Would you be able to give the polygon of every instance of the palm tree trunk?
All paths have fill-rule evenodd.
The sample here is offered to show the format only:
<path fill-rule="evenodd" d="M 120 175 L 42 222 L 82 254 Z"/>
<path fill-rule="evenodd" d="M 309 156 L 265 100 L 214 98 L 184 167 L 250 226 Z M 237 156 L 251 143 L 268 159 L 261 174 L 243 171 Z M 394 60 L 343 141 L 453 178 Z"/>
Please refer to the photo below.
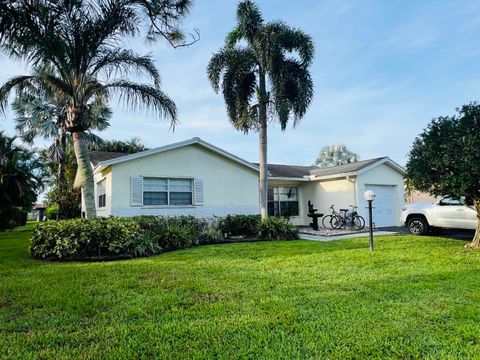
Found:
<path fill-rule="evenodd" d="M 92 219 L 96 218 L 96 212 L 94 190 L 93 170 L 91 166 L 88 152 L 88 148 L 83 131 L 77 131 L 72 133 L 74 148 L 78 169 L 77 171 L 81 178 L 82 193 L 84 197 L 86 216 L 87 219 Z"/>
<path fill-rule="evenodd" d="M 57 179 L 57 183 L 60 196 L 60 201 L 57 202 L 58 208 L 58 218 L 66 218 L 66 208 L 62 197 L 65 193 L 67 188 L 66 179 L 66 131 L 65 127 L 60 125 L 59 130 L 58 143 L 58 147 L 60 155 L 58 160 Z"/>
<path fill-rule="evenodd" d="M 475 234 L 473 239 L 472 242 L 468 243 L 465 247 L 470 248 L 480 248 L 480 199 L 475 199 L 473 200 L 475 209 L 477 213 L 477 225 Z"/>
<path fill-rule="evenodd" d="M 267 106 L 266 83 L 265 74 L 261 66 L 259 68 L 259 92 L 258 96 L 259 108 L 259 166 L 260 170 L 259 177 L 260 212 L 262 220 L 268 217 L 267 205 L 268 203 L 268 178 L 267 171 L 268 173 L 267 156 Z"/>

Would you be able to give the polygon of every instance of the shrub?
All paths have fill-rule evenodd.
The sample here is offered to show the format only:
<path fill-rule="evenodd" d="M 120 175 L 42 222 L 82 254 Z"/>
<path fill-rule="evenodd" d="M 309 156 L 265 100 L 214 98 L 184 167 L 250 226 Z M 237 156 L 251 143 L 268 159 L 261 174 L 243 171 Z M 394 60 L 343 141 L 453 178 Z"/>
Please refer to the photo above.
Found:
<path fill-rule="evenodd" d="M 113 257 L 125 256 L 132 252 L 132 243 L 143 235 L 141 229 L 134 219 L 120 218 L 110 217 L 112 218 L 100 218 L 93 220 L 80 219 L 64 220 L 56 222 L 48 222 L 38 224 L 34 231 L 31 243 L 30 252 L 33 257 L 43 259 L 61 259 L 70 258 L 75 259 L 90 258 Z"/>
<path fill-rule="evenodd" d="M 45 210 L 45 215 L 48 220 L 56 220 L 59 210 L 59 208 L 57 204 L 50 204 Z M 41 218 L 40 220 L 42 220 Z"/>
<path fill-rule="evenodd" d="M 256 236 L 258 231 L 258 227 L 261 219 L 259 215 L 229 215 L 220 221 L 220 227 L 223 233 L 234 236 L 242 235 L 249 236 Z"/>
<path fill-rule="evenodd" d="M 289 221 L 282 218 L 276 217 L 270 217 L 265 220 L 261 221 L 258 227 L 258 231 L 262 240 L 290 240 L 298 238 L 298 232 L 296 226 L 292 225 Z"/>
<path fill-rule="evenodd" d="M 209 227 L 202 232 L 199 243 L 202 244 L 217 243 L 223 240 L 224 240 L 224 235 L 222 231 L 218 226 L 210 225 Z"/>
<path fill-rule="evenodd" d="M 158 241 L 160 245 L 163 249 L 170 250 L 181 249 L 191 247 L 194 243 L 190 229 L 186 227 L 174 226 L 167 226 L 159 236 Z"/>

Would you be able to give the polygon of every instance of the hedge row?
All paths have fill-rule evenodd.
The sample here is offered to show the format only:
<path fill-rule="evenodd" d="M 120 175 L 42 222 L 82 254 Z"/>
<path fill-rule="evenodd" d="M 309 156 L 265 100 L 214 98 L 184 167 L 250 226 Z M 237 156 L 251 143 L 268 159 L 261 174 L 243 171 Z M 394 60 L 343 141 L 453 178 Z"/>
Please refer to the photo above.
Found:
<path fill-rule="evenodd" d="M 243 235 L 264 240 L 288 240 L 297 238 L 297 229 L 286 220 L 277 218 L 270 218 L 262 222 L 259 216 L 234 215 L 223 218 L 201 219 L 190 216 L 171 217 L 153 216 L 144 216 L 128 218 L 111 217 L 92 220 L 78 219 L 41 223 L 37 226 L 32 237 L 30 250 L 32 257 L 40 259 L 106 259 L 150 256 L 166 251 L 181 249 L 202 244 L 223 242 L 225 236 Z"/>

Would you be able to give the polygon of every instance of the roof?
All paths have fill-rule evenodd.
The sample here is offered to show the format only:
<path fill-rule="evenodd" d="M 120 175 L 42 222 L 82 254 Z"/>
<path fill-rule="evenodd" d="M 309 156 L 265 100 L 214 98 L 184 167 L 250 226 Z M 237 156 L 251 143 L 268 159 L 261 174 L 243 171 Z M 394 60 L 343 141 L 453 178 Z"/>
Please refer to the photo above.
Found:
<path fill-rule="evenodd" d="M 89 154 L 90 158 L 90 162 L 92 163 L 94 167 L 98 165 L 101 162 L 121 157 L 128 155 L 129 154 L 117 152 L 97 151 L 90 151 Z"/>
<path fill-rule="evenodd" d="M 394 162 L 388 157 L 380 157 L 347 164 L 324 168 L 320 168 L 316 166 L 304 166 L 290 165 L 268 164 L 269 177 L 274 178 L 303 179 L 312 177 L 316 178 L 355 175 L 372 167 L 385 163 L 403 175 L 405 170 L 399 165 Z"/>
<path fill-rule="evenodd" d="M 311 171 L 319 168 L 316 166 L 302 166 L 292 165 L 272 164 L 268 164 L 268 172 L 270 177 L 293 178 L 302 178 L 310 175 Z M 257 166 L 260 165 L 257 163 L 253 163 Z"/>
<path fill-rule="evenodd" d="M 121 163 L 133 160 L 147 156 L 183 147 L 191 145 L 198 145 L 220 155 L 258 172 L 258 168 L 259 167 L 241 158 L 215 146 L 197 137 L 191 139 L 144 151 L 126 155 L 124 154 L 117 156 L 111 154 L 120 154 L 118 153 L 110 153 L 110 159 L 108 154 L 103 155 L 105 160 L 102 160 L 96 164 L 92 162 L 95 168 L 95 171 L 102 170 L 110 166 Z"/>
<path fill-rule="evenodd" d="M 380 161 L 389 158 L 387 157 L 378 157 L 380 158 L 375 158 L 342 165 L 335 166 L 331 167 L 323 168 L 316 167 L 316 169 L 311 171 L 309 175 L 322 176 L 342 174 L 353 173 L 365 168 Z"/>

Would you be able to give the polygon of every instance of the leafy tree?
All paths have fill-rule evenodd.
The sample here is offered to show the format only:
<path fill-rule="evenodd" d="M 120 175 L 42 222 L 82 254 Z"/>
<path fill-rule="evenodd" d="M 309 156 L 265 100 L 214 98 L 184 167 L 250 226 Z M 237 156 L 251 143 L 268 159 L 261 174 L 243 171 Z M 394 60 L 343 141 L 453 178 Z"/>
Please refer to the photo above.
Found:
<path fill-rule="evenodd" d="M 72 140 L 66 130 L 66 104 L 68 100 L 60 93 L 36 80 L 54 74 L 51 68 L 42 66 L 33 68 L 33 76 L 31 80 L 19 86 L 12 107 L 15 113 L 16 130 L 25 143 L 32 145 L 35 138 L 40 137 L 46 140 L 54 140 L 47 150 L 48 156 L 56 169 L 56 181 L 52 182 L 53 192 L 59 194 L 56 198 L 59 218 L 70 218 L 72 211 L 68 210 L 71 206 L 72 200 L 77 198 L 77 192 L 67 188 L 66 172 L 66 146 Z M 112 112 L 110 108 L 105 105 L 103 95 L 92 101 L 92 110 L 90 114 L 90 129 L 103 131 L 108 127 Z M 94 145 L 99 145 L 103 141 L 93 133 L 86 131 L 85 136 L 88 143 Z"/>
<path fill-rule="evenodd" d="M 228 117 L 236 129 L 246 132 L 255 130 L 259 132 L 260 196 L 260 204 L 262 219 L 267 217 L 268 180 L 267 175 L 267 120 L 279 122 L 282 130 L 286 130 L 287 122 L 292 119 L 294 127 L 304 115 L 313 97 L 313 83 L 308 69 L 313 59 L 314 45 L 310 36 L 279 21 L 265 23 L 257 5 L 250 0 L 240 2 L 237 11 L 237 25 L 226 37 L 225 46 L 211 58 L 207 69 L 208 77 L 215 92 L 222 91 L 226 105 Z"/>
<path fill-rule="evenodd" d="M 96 217 L 93 174 L 90 164 L 85 134 L 91 127 L 91 115 L 95 100 L 102 96 L 107 99 L 115 95 L 126 104 L 133 108 L 143 105 L 153 110 L 161 117 L 168 119 L 174 125 L 177 119 L 176 104 L 160 89 L 160 76 L 151 57 L 138 55 L 134 51 L 123 48 L 121 40 L 128 37 L 136 37 L 146 25 L 147 37 L 151 40 L 162 37 L 172 44 L 185 44 L 185 38 L 179 30 L 179 22 L 187 13 L 191 4 L 191 0 L 102 0 L 98 1 L 64 0 L 41 0 L 19 1 L 0 1 L 0 48 L 13 57 L 20 57 L 33 66 L 42 64 L 53 67 L 54 75 L 41 76 L 35 80 L 44 84 L 65 98 L 66 130 L 72 134 L 77 164 L 84 196 L 87 219 Z M 5 109 L 11 91 L 34 79 L 31 75 L 13 77 L 0 88 L 0 111 Z M 132 73 L 145 76 L 151 80 L 151 85 L 127 80 Z"/>
<path fill-rule="evenodd" d="M 100 145 L 93 148 L 92 149 L 103 151 L 124 153 L 131 154 L 143 151 L 148 150 L 141 141 L 141 139 L 137 137 L 134 137 L 127 141 L 113 140 L 105 141 Z"/>
<path fill-rule="evenodd" d="M 328 145 L 321 148 L 318 158 L 315 161 L 315 165 L 316 165 L 322 168 L 336 166 L 356 162 L 360 159 L 359 155 L 348 150 L 346 145 L 341 144 L 339 145 Z"/>
<path fill-rule="evenodd" d="M 480 220 L 480 151 L 480 103 L 471 103 L 461 107 L 454 116 L 447 116 L 434 119 L 428 126 L 414 141 L 407 163 L 407 177 L 416 190 L 428 192 L 435 196 L 449 195 L 454 196 L 466 196 L 468 203 L 472 202 Z M 480 248 L 480 221 L 473 240 L 468 246 Z"/>
<path fill-rule="evenodd" d="M 19 217 L 26 216 L 26 212 L 31 209 L 37 197 L 37 193 L 42 189 L 41 170 L 40 164 L 31 152 L 20 146 L 15 144 L 15 138 L 6 136 L 0 131 L 0 230 L 4 230 L 18 225 Z"/>

